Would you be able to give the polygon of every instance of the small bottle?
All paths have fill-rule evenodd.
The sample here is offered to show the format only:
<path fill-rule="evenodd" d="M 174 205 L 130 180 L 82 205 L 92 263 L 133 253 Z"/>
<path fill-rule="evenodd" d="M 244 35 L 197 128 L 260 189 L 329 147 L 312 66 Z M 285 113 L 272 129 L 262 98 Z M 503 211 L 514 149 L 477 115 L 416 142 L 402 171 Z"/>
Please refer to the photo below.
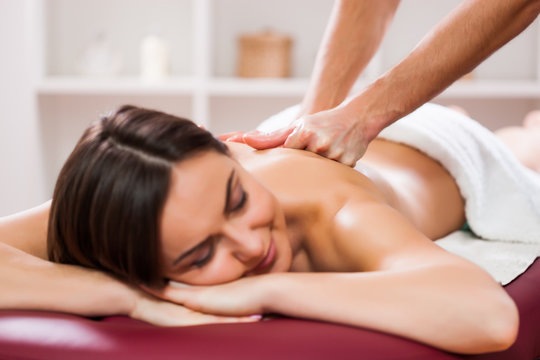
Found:
<path fill-rule="evenodd" d="M 140 52 L 141 78 L 146 81 L 159 81 L 168 77 L 170 70 L 170 51 L 169 44 L 161 37 L 157 35 L 149 35 L 144 37 L 141 43 Z"/>

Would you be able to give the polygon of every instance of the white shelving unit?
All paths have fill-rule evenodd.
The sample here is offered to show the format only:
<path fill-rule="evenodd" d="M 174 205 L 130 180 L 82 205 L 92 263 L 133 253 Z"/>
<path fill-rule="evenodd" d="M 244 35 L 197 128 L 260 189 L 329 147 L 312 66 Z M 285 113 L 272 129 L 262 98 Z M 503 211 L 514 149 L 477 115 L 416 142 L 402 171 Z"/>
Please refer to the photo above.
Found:
<path fill-rule="evenodd" d="M 51 188 L 57 172 L 84 127 L 98 115 L 127 102 L 157 108 L 190 118 L 216 132 L 250 129 L 269 115 L 300 101 L 307 88 L 316 52 L 334 0 L 104 0 L 35 0 L 33 7 L 35 22 L 34 36 L 36 79 L 35 91 L 41 123 L 48 182 L 47 188 Z M 492 128 L 520 120 L 527 111 L 540 106 L 540 27 L 534 23 L 530 28 L 474 71 L 474 79 L 458 81 L 434 100 L 442 103 L 463 105 L 481 121 Z M 379 52 L 356 85 L 359 89 L 405 56 L 431 27 L 461 1 L 404 0 Z M 294 39 L 292 62 L 293 74 L 289 79 L 242 79 L 235 77 L 236 39 L 241 33 L 259 31 L 269 28 L 288 34 Z M 161 82 L 150 83 L 142 81 L 138 75 L 139 45 L 143 36 L 158 24 L 163 36 L 171 44 L 172 76 Z M 78 75 L 77 62 L 84 48 L 99 33 L 105 33 L 124 58 L 124 69 L 115 77 L 89 78 Z"/>
<path fill-rule="evenodd" d="M 80 95 L 84 96 L 101 95 L 177 95 L 182 96 L 195 94 L 199 89 L 205 97 L 217 96 L 234 97 L 280 97 L 284 96 L 299 97 L 304 94 L 308 86 L 308 79 L 253 79 L 221 78 L 208 81 L 200 87 L 197 86 L 198 81 L 192 78 L 174 78 L 158 83 L 145 83 L 136 78 L 124 78 L 109 80 L 81 79 L 77 77 L 52 77 L 38 84 L 36 91 L 40 95 Z M 487 99 L 492 98 L 521 99 L 528 98 L 535 99 L 540 98 L 540 84 L 535 81 L 514 81 L 484 80 L 482 81 L 461 81 L 454 84 L 441 94 L 438 99 L 470 98 Z M 357 84 L 353 90 L 359 89 L 368 82 L 362 81 Z"/>

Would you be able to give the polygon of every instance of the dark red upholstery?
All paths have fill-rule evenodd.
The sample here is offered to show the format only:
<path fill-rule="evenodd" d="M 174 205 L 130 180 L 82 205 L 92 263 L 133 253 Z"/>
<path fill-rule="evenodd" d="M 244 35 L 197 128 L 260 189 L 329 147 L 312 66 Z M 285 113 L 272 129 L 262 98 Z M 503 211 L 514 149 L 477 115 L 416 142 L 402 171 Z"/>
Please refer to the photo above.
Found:
<path fill-rule="evenodd" d="M 453 359 L 498 360 L 506 359 L 519 360 L 531 360 L 540 355 L 540 260 L 538 259 L 529 270 L 505 288 L 515 300 L 520 310 L 521 322 L 518 341 L 509 349 L 501 353 L 464 357 L 449 354 L 415 342 L 379 332 L 326 323 L 284 318 L 248 324 L 208 325 L 200 326 L 168 328 L 156 327 L 124 317 L 112 317 L 96 320 L 65 314 L 24 311 L 0 311 L 0 359 L 188 359 L 406 359 L 423 360 Z"/>

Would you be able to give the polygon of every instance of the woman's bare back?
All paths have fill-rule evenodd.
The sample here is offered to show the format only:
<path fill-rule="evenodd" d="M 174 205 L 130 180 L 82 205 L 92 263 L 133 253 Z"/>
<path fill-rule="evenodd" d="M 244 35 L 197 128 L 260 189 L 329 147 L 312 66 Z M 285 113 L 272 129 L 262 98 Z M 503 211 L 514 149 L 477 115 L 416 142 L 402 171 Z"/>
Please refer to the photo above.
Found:
<path fill-rule="evenodd" d="M 324 264 L 315 264 L 318 269 L 334 270 L 334 264 L 339 264 L 339 254 L 335 254 L 334 262 L 331 248 L 325 248 L 329 242 L 324 240 L 332 236 L 330 228 L 335 214 L 351 199 L 368 202 L 377 199 L 388 204 L 401 213 L 424 234 L 431 239 L 437 239 L 461 227 L 464 222 L 463 200 L 452 177 L 441 165 L 427 156 L 409 147 L 391 142 L 375 139 L 355 170 L 343 165 L 305 151 L 286 149 L 275 149 L 263 151 L 254 151 L 246 146 L 235 144 L 232 149 L 241 163 L 245 167 L 278 197 L 283 207 L 293 233 L 308 237 L 312 253 L 325 253 Z M 371 223 L 364 225 L 377 227 L 390 225 L 383 218 L 375 224 Z"/>

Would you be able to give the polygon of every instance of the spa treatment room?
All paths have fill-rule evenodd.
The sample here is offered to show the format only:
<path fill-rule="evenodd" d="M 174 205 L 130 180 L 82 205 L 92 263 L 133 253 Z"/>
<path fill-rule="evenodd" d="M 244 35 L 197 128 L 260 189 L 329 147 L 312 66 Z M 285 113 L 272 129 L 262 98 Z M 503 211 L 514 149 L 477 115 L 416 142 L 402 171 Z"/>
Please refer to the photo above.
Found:
<path fill-rule="evenodd" d="M 0 356 L 0 360 L 75 359 L 295 359 L 540 360 L 540 23 L 540 0 L 0 0 Z"/>

